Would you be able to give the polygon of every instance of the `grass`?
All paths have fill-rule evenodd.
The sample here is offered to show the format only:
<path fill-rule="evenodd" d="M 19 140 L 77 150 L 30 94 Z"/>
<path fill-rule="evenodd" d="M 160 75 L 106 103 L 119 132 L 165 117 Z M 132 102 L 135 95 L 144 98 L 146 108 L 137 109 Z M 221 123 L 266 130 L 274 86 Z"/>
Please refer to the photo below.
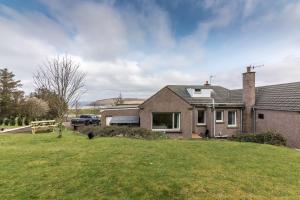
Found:
<path fill-rule="evenodd" d="M 90 140 L 83 136 L 69 133 L 64 134 L 63 138 L 59 139 L 53 134 L 39 134 L 35 135 L 25 134 L 0 134 L 0 189 L 1 199 L 122 199 L 299 199 L 300 193 L 300 152 L 287 148 L 249 143 L 209 140 L 205 141 L 185 140 L 167 140 L 151 141 L 121 138 L 98 138 Z"/>

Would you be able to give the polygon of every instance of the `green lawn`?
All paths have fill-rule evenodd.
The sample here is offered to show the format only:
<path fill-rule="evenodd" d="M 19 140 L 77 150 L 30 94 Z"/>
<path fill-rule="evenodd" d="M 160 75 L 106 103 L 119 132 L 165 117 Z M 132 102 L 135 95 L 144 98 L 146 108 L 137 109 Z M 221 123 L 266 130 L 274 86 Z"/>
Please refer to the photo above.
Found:
<path fill-rule="evenodd" d="M 58 139 L 55 134 L 0 134 L 0 192 L 1 200 L 8 199 L 154 199 L 300 199 L 300 152 L 295 150 L 267 145 L 224 141 L 174 140 L 147 141 L 143 140 L 119 138 L 97 138 L 89 141 L 86 137 L 69 133 L 65 133 L 62 139 Z"/>

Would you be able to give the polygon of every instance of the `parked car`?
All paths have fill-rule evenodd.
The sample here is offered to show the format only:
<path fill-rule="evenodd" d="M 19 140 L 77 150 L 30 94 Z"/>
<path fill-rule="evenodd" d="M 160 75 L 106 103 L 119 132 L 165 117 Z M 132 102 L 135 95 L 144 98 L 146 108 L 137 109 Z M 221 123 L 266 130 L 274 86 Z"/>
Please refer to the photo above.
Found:
<path fill-rule="evenodd" d="M 100 121 L 99 117 L 93 114 L 83 114 L 85 115 L 80 115 L 79 118 L 75 118 L 71 119 L 71 125 L 74 127 L 85 125 L 85 126 L 90 125 L 100 125 Z"/>

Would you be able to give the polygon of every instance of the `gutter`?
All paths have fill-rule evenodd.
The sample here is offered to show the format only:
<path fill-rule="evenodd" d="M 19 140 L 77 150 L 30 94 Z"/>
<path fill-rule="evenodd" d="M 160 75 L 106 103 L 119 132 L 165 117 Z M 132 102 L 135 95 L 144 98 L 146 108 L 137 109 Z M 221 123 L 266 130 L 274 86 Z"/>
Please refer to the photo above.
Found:
<path fill-rule="evenodd" d="M 212 102 L 214 103 L 210 103 L 196 104 L 192 104 L 195 105 L 213 105 L 211 104 L 218 105 L 234 105 L 241 106 L 239 105 L 244 106 L 244 103 L 216 103 Z"/>
<path fill-rule="evenodd" d="M 121 110 L 140 110 L 140 108 L 136 107 L 130 107 L 126 108 L 122 107 L 124 108 L 111 108 L 101 109 L 100 113 L 101 112 L 106 111 Z"/>

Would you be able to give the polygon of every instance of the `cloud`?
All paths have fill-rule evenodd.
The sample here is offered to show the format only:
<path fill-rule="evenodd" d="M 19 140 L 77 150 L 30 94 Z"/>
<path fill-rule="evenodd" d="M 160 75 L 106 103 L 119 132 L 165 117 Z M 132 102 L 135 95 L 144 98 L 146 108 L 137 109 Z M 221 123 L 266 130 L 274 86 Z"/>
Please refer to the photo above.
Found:
<path fill-rule="evenodd" d="M 300 3 L 288 2 L 280 9 L 273 7 L 260 14 L 257 9 L 262 3 L 255 0 L 248 0 L 242 3 L 238 1 L 223 1 L 219 0 L 207 1 L 190 0 L 211 16 L 197 22 L 195 30 L 183 36 L 175 36 L 169 11 L 162 8 L 153 1 L 139 1 L 138 7 L 129 4 L 123 7 L 116 5 L 116 1 L 104 1 L 54 0 L 50 1 L 40 0 L 47 10 L 48 14 L 32 10 L 24 10 L 20 11 L 0 4 L 0 56 L 1 64 L 8 67 L 15 72 L 18 78 L 22 79 L 26 93 L 32 91 L 32 74 L 36 69 L 46 58 L 66 53 L 81 63 L 81 69 L 87 73 L 87 85 L 88 91 L 83 98 L 89 100 L 115 96 L 122 92 L 124 96 L 148 97 L 163 86 L 169 84 L 203 84 L 211 74 L 216 75 L 213 83 L 236 89 L 241 86 L 241 74 L 244 70 L 244 65 L 248 65 L 250 61 L 263 62 L 267 67 L 258 70 L 257 76 L 259 84 L 296 80 L 298 75 L 299 58 L 295 55 L 299 50 L 299 13 Z M 287 36 L 278 38 L 275 33 L 271 35 L 277 40 L 269 44 L 260 43 L 259 39 L 277 28 Z M 230 41 L 229 46 L 222 42 L 214 48 L 206 44 L 209 38 L 213 38 L 216 32 L 226 36 L 226 42 Z M 241 34 L 232 42 L 228 39 L 233 37 L 230 28 Z M 176 4 L 177 8 L 183 3 L 177 0 Z M 219 65 L 213 69 L 208 67 Z M 262 32 L 257 34 L 256 29 Z M 259 15 L 255 18 L 254 13 Z"/>
<path fill-rule="evenodd" d="M 257 69 L 257 80 L 258 80 L 257 84 L 260 85 L 266 85 L 283 83 L 292 82 L 298 82 L 300 81 L 299 76 L 300 78 L 300 57 L 299 55 L 297 56 L 287 56 L 280 60 L 276 62 L 270 62 L 266 63 L 264 67 L 260 68 Z"/>
<path fill-rule="evenodd" d="M 243 17 L 248 17 L 254 12 L 256 7 L 259 2 L 258 0 L 246 0 L 245 3 L 244 9 L 243 12 Z"/>

